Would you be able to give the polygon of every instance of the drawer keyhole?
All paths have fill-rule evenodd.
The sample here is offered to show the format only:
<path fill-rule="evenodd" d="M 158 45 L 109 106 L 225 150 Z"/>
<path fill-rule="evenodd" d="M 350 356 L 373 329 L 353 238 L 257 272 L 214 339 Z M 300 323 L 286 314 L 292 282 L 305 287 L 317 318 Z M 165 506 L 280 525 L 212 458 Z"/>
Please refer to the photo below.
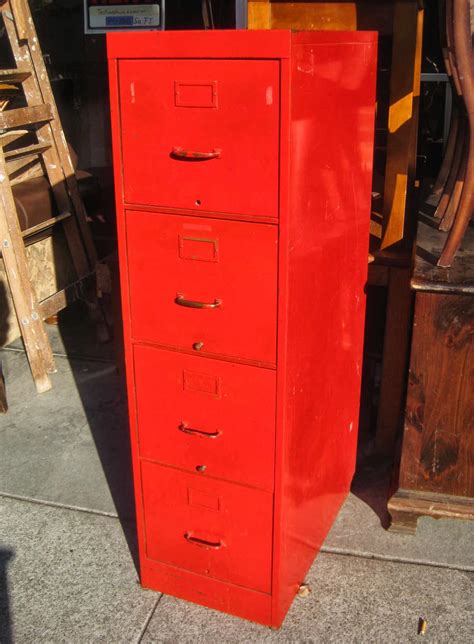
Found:
<path fill-rule="evenodd" d="M 200 206 L 201 204 L 201 200 L 197 199 L 195 202 L 195 205 Z"/>

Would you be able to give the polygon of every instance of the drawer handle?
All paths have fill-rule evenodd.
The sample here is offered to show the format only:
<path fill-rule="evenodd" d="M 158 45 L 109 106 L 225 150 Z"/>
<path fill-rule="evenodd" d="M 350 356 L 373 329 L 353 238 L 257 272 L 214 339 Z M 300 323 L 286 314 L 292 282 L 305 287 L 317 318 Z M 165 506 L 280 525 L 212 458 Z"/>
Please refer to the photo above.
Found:
<path fill-rule="evenodd" d="M 216 298 L 215 301 L 210 303 L 203 302 L 190 300 L 185 299 L 182 295 L 178 295 L 175 299 L 175 303 L 181 306 L 192 308 L 203 309 L 211 309 L 219 307 L 221 305 L 222 301 Z"/>
<path fill-rule="evenodd" d="M 181 423 L 178 428 L 178 429 L 184 433 L 196 436 L 207 438 L 212 438 L 210 439 L 216 438 L 222 433 L 218 431 L 212 432 L 207 432 L 193 428 L 189 427 L 184 423 Z"/>
<path fill-rule="evenodd" d="M 184 537 L 190 544 L 207 549 L 211 549 L 216 550 L 220 549 L 224 545 L 222 541 L 213 542 L 198 538 L 192 535 L 193 534 L 188 532 L 184 534 Z"/>
<path fill-rule="evenodd" d="M 174 158 L 189 160 L 208 160 L 220 157 L 222 150 L 220 149 L 214 149 L 208 152 L 205 152 L 193 150 L 189 150 L 178 147 L 173 147 L 171 154 Z"/>

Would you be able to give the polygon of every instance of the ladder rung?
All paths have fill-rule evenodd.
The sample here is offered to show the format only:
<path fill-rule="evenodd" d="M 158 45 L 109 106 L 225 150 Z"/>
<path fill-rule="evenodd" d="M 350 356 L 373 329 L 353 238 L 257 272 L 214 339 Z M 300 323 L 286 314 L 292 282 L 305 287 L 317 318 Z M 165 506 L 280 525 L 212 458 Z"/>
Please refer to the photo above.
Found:
<path fill-rule="evenodd" d="M 36 162 L 30 163 L 25 167 L 20 168 L 13 172 L 9 175 L 10 185 L 12 186 L 17 185 L 31 179 L 44 176 L 44 171 L 41 164 L 38 159 Z"/>
<path fill-rule="evenodd" d="M 31 156 L 35 156 L 41 154 L 52 147 L 50 143 L 40 143 L 9 151 L 3 153 L 6 160 L 22 158 Z"/>
<path fill-rule="evenodd" d="M 19 69 L 0 69 L 0 82 L 11 83 L 20 83 L 22 82 L 31 76 L 31 72 L 27 70 L 23 71 Z"/>
<path fill-rule="evenodd" d="M 8 145 L 18 139 L 21 138 L 30 133 L 28 130 L 21 129 L 17 130 L 11 130 L 0 135 L 0 147 L 4 147 Z"/>
<path fill-rule="evenodd" d="M 22 182 L 28 178 L 32 178 L 31 175 L 33 168 L 38 167 L 44 175 L 43 167 L 40 162 L 40 158 L 37 156 L 32 157 L 26 157 L 6 160 L 6 166 L 7 172 L 11 181 L 14 179 L 20 179 Z"/>
<path fill-rule="evenodd" d="M 25 238 L 48 229 L 52 227 L 58 223 L 70 217 L 71 217 L 71 213 L 67 212 L 62 213 L 62 214 L 52 217 L 47 220 L 29 228 L 23 231 L 22 232 L 22 237 Z"/>
<path fill-rule="evenodd" d="M 42 105 L 6 110 L 0 113 L 0 130 L 4 130 L 29 126 L 43 122 L 52 120 L 53 116 L 51 108 L 49 104 L 40 104 Z"/>

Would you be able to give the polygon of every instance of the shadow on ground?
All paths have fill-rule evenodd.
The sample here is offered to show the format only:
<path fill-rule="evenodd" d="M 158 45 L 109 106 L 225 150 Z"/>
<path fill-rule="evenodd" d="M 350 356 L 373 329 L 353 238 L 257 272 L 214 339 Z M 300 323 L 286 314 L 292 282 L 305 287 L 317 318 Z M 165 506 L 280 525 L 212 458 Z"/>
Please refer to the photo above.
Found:
<path fill-rule="evenodd" d="M 10 600 L 8 576 L 8 569 L 9 561 L 15 556 L 12 550 L 0 547 L 0 641 L 4 644 L 10 644 L 13 642 L 10 606 Z"/>
<path fill-rule="evenodd" d="M 390 494 L 392 483 L 392 474 L 393 466 L 391 461 L 382 461 L 371 459 L 365 459 L 357 464 L 357 468 L 352 482 L 351 489 L 352 494 L 361 500 L 374 511 L 378 518 L 382 527 L 387 530 L 391 522 L 391 518 L 388 512 L 387 504 Z"/>
<path fill-rule="evenodd" d="M 79 302 L 59 314 L 58 321 L 60 335 L 65 352 L 70 360 L 75 383 L 110 492 L 137 571 L 138 571 L 138 558 L 133 481 L 124 367 L 122 363 L 121 338 L 121 328 L 115 328 L 114 333 L 116 337 L 103 345 L 97 338 L 95 326 L 87 318 L 87 312 L 84 305 Z M 95 368 L 77 368 L 81 357 Z"/>

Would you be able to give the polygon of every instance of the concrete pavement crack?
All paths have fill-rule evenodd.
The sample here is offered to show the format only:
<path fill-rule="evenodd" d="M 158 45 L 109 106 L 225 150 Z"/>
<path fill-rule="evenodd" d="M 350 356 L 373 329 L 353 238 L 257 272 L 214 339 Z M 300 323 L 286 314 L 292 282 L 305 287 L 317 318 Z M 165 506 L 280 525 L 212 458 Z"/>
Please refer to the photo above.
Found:
<path fill-rule="evenodd" d="M 163 597 L 163 594 L 161 593 L 154 604 L 147 617 L 143 625 L 139 635 L 136 641 L 136 644 L 140 644 L 142 641 L 145 635 L 149 625 Z"/>

